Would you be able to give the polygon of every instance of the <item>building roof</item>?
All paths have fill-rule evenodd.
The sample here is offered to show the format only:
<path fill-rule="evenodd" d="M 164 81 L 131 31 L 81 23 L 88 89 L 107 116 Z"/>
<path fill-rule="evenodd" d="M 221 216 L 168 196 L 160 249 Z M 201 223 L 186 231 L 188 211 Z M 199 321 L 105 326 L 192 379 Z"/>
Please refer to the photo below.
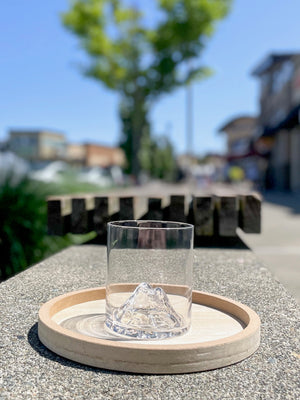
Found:
<path fill-rule="evenodd" d="M 259 77 L 260 76 L 267 72 L 274 64 L 283 62 L 290 59 L 294 56 L 300 55 L 300 53 L 271 53 L 266 57 L 252 70 L 251 75 Z"/>
<path fill-rule="evenodd" d="M 237 123 L 244 122 L 255 123 L 256 121 L 256 117 L 248 115 L 242 115 L 232 118 L 219 128 L 218 131 L 220 133 L 226 132 L 226 130 L 230 129 L 233 125 Z"/>
<path fill-rule="evenodd" d="M 43 134 L 48 134 L 58 136 L 65 138 L 65 133 L 61 131 L 52 129 L 42 128 L 41 129 L 37 128 L 27 128 L 23 129 L 17 128 L 12 128 L 9 130 L 9 134 L 12 135 L 31 135 L 31 136 Z"/>
<path fill-rule="evenodd" d="M 82 146 L 90 147 L 94 147 L 100 149 L 109 150 L 113 150 L 120 149 L 120 146 L 116 145 L 117 146 L 102 144 L 95 142 L 85 142 L 81 144 L 83 145 Z"/>

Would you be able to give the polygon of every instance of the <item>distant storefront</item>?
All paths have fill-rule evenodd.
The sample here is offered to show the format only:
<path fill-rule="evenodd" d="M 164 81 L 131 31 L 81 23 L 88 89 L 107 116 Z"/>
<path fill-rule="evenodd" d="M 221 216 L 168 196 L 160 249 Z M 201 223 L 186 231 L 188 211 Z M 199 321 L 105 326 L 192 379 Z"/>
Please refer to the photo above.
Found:
<path fill-rule="evenodd" d="M 268 161 L 267 178 L 267 184 L 269 188 L 284 190 L 300 191 L 300 89 L 300 53 L 291 53 L 289 54 L 271 54 L 261 63 L 255 68 L 252 74 L 260 80 L 260 113 L 257 120 L 256 142 L 256 146 L 264 149 Z"/>
<path fill-rule="evenodd" d="M 231 119 L 219 128 L 219 132 L 225 134 L 227 138 L 227 151 L 226 155 L 227 161 L 227 175 L 230 180 L 236 180 L 247 179 L 261 186 L 264 178 L 265 170 L 265 161 L 264 159 L 257 150 L 254 145 L 254 137 L 256 129 L 256 117 L 246 115 L 242 115 Z M 233 177 L 237 177 L 238 174 L 240 179 L 233 179 Z"/>

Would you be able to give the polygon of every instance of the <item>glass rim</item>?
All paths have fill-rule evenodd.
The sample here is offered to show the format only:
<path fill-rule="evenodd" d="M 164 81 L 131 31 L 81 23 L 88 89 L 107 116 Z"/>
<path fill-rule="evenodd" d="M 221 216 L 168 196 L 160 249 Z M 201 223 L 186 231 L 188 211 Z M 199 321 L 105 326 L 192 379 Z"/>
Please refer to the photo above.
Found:
<path fill-rule="evenodd" d="M 150 230 L 183 230 L 194 229 L 194 225 L 184 222 L 176 221 L 154 220 L 147 220 L 131 219 L 129 220 L 111 221 L 107 223 L 108 226 L 121 228 L 124 229 Z M 158 227 L 152 226 L 139 226 L 121 225 L 125 223 L 153 223 L 174 224 L 181 225 L 179 226 Z"/>

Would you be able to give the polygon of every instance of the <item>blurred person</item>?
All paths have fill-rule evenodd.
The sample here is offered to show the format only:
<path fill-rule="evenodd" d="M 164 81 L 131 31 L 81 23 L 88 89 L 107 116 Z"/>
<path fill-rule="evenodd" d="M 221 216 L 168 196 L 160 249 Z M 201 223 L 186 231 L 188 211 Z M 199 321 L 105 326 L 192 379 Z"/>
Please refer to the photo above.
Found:
<path fill-rule="evenodd" d="M 245 177 L 245 175 L 244 170 L 240 167 L 235 165 L 235 166 L 230 167 L 228 173 L 230 181 L 230 182 L 234 183 L 238 183 L 243 181 Z"/>

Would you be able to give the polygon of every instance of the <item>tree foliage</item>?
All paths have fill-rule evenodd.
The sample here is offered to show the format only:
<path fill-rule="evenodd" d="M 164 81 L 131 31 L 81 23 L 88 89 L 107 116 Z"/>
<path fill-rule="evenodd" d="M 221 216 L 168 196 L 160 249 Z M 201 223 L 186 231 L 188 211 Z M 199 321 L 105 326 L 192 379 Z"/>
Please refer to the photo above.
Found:
<path fill-rule="evenodd" d="M 155 178 L 162 179 L 169 181 L 173 181 L 176 177 L 177 171 L 177 166 L 175 160 L 173 147 L 171 143 L 166 135 L 162 135 L 153 139 L 149 136 L 143 136 L 141 142 L 141 147 L 139 155 L 139 160 L 142 170 L 146 172 L 151 176 Z"/>
<path fill-rule="evenodd" d="M 207 77 L 211 70 L 199 63 L 199 58 L 209 38 L 214 33 L 215 23 L 225 17 L 230 8 L 231 0 L 151 0 L 140 2 L 120 0 L 73 0 L 69 10 L 63 14 L 63 24 L 74 34 L 79 37 L 81 46 L 89 56 L 89 63 L 84 68 L 85 74 L 102 82 L 107 87 L 118 92 L 121 97 L 120 113 L 127 126 L 123 131 L 123 144 L 131 161 L 130 168 L 135 175 L 138 171 L 139 165 L 139 153 L 143 136 L 149 134 L 148 114 L 152 104 L 160 96 L 197 79 Z"/>

